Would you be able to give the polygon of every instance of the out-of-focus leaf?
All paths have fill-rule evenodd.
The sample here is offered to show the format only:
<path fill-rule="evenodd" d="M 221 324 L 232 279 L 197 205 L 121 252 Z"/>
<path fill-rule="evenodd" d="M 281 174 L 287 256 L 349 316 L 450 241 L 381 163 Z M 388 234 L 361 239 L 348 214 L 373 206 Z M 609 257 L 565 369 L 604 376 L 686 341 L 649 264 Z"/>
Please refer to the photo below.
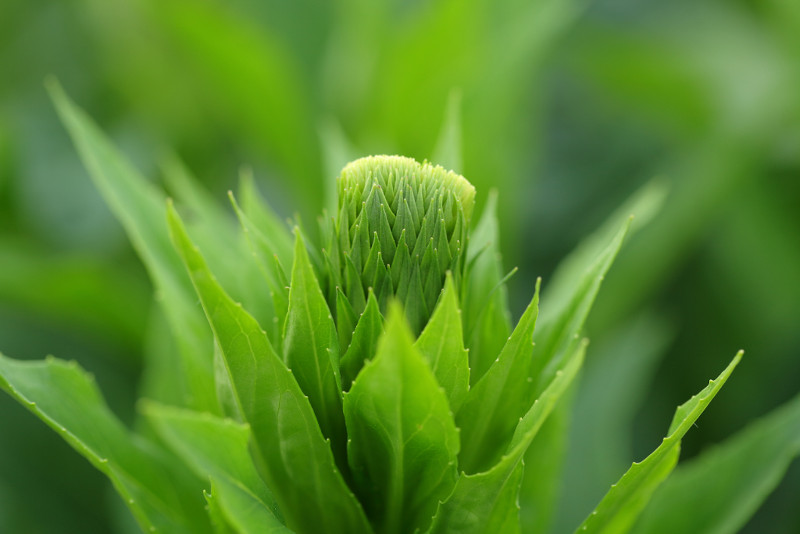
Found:
<path fill-rule="evenodd" d="M 183 61 L 188 71 L 193 73 L 212 109 L 220 119 L 246 135 L 261 151 L 271 154 L 292 179 L 296 200 L 305 200 L 307 208 L 320 208 L 322 199 L 316 182 L 320 169 L 314 121 L 310 115 L 309 97 L 300 77 L 300 68 L 277 39 L 259 30 L 255 24 L 226 4 L 180 0 L 171 3 L 151 2 L 155 7 L 151 12 L 155 24 L 163 26 L 175 46 L 175 52 Z"/>
<path fill-rule="evenodd" d="M 437 142 L 433 151 L 432 162 L 437 165 L 440 165 L 457 173 L 463 173 L 463 165 L 461 145 L 461 90 L 453 89 L 448 98 L 446 110 Z"/>
<path fill-rule="evenodd" d="M 240 200 L 242 210 L 255 227 L 259 229 L 269 251 L 277 257 L 278 268 L 276 268 L 276 276 L 281 276 L 286 279 L 286 269 L 290 269 L 293 261 L 293 241 L 288 226 L 273 210 L 258 191 L 252 173 L 245 169 L 240 176 L 239 192 L 237 196 Z M 288 282 L 284 285 L 288 288 Z"/>
<path fill-rule="evenodd" d="M 635 531 L 651 534 L 695 531 L 710 534 L 733 534 L 739 531 L 768 495 L 779 483 L 791 462 L 800 452 L 800 395 L 785 405 L 759 420 L 727 441 L 684 464 L 680 464 L 672 475 L 655 493 L 636 524 Z"/>
<path fill-rule="evenodd" d="M 289 297 L 289 304 L 283 336 L 283 351 L 284 361 L 309 399 L 324 435 L 332 442 L 334 453 L 341 462 L 345 461 L 346 436 L 342 408 L 342 385 L 339 366 L 339 353 L 338 336 L 332 315 L 310 263 L 303 237 L 298 230 L 296 237 L 295 254 Z"/>
<path fill-rule="evenodd" d="M 262 329 L 252 317 L 228 296 L 214 279 L 199 251 L 190 240 L 176 211 L 172 207 L 168 212 L 169 227 L 176 246 L 185 263 L 221 349 L 237 402 L 251 427 L 257 466 L 276 499 L 289 527 L 303 534 L 323 531 L 332 533 L 371 532 L 362 508 L 348 488 L 336 466 L 332 452 L 321 432 L 312 408 L 293 375 L 274 351 Z"/>
<path fill-rule="evenodd" d="M 575 378 L 583 362 L 586 343 L 582 343 L 567 361 L 564 369 L 558 372 L 551 383 L 524 416 L 519 421 L 511 443 L 500 461 L 487 471 L 472 475 L 462 474 L 449 498 L 440 505 L 433 522 L 430 533 L 515 533 L 520 531 L 518 495 L 523 471 L 522 458 L 560 398 Z"/>
<path fill-rule="evenodd" d="M 178 344 L 182 372 L 173 377 L 174 387 L 182 390 L 184 404 L 194 408 L 215 412 L 219 410 L 214 392 L 212 362 L 212 349 L 210 332 L 195 304 L 195 299 L 188 279 L 180 266 L 180 260 L 171 246 L 164 220 L 165 215 L 163 195 L 135 171 L 82 111 L 73 104 L 55 81 L 48 84 L 51 96 L 62 119 L 73 139 L 94 181 L 125 228 L 132 243 L 147 268 L 157 290 L 157 296 L 164 309 Z"/>
<path fill-rule="evenodd" d="M 500 257 L 500 247 L 496 214 L 497 194 L 494 190 L 490 192 L 488 201 L 480 220 L 471 234 L 469 241 L 467 260 L 467 272 L 462 295 L 460 300 L 463 304 L 463 321 L 469 353 L 471 374 L 470 379 L 473 384 L 487 371 L 499 354 L 511 332 L 511 321 L 509 316 L 506 288 L 502 285 L 503 275 Z"/>
<path fill-rule="evenodd" d="M 247 426 L 213 416 L 146 402 L 142 410 L 168 445 L 188 463 L 199 477 L 212 479 L 216 502 L 228 523 L 235 527 L 237 532 L 252 534 L 264 532 L 290 532 L 281 521 L 277 505 L 270 491 L 258 475 L 248 450 L 250 431 Z"/>
<path fill-rule="evenodd" d="M 603 280 L 621 247 L 624 238 L 629 230 L 631 219 L 629 217 L 604 250 L 581 270 L 580 276 L 576 279 L 570 276 L 570 285 L 566 287 L 564 279 L 559 280 L 559 273 L 555 277 L 553 293 L 555 298 L 548 298 L 545 294 L 546 303 L 542 308 L 543 312 L 539 327 L 534 335 L 535 349 L 529 372 L 531 398 L 535 398 L 537 394 L 552 378 L 555 369 L 559 368 L 561 359 L 570 352 L 570 348 L 578 342 L 581 330 L 598 293 Z"/>
<path fill-rule="evenodd" d="M 153 445 L 130 433 L 108 409 L 92 377 L 80 369 L 76 364 L 48 358 L 44 361 L 22 362 L 13 360 L 0 355 L 0 387 L 8 393 L 62 436 L 70 445 L 110 479 L 144 531 L 159 531 L 191 534 L 211 531 L 202 508 L 199 481 L 166 461 L 167 457 Z"/>
<path fill-rule="evenodd" d="M 438 501 L 446 498 L 456 481 L 456 458 L 459 448 L 459 435 L 445 396 L 424 358 L 413 346 L 413 338 L 402 308 L 396 303 L 390 306 L 385 331 L 379 342 L 375 358 L 367 363 L 344 398 L 344 407 L 349 436 L 348 456 L 361 499 L 372 519 L 382 532 L 397 533 L 427 528 Z"/>
<path fill-rule="evenodd" d="M 379 338 L 383 330 L 383 319 L 374 292 L 370 289 L 365 309 L 359 318 L 351 339 L 350 345 L 341 362 L 342 384 L 344 390 L 349 390 L 353 381 L 363 367 L 365 361 L 375 356 Z"/>
<path fill-rule="evenodd" d="M 431 318 L 414 345 L 421 354 L 426 357 L 439 384 L 447 394 L 451 410 L 456 414 L 469 391 L 469 365 L 468 354 L 464 347 L 461 317 L 462 315 L 452 274 L 448 272 L 442 294 Z"/>
<path fill-rule="evenodd" d="M 617 483 L 613 485 L 597 507 L 578 528 L 575 532 L 584 533 L 606 533 L 623 534 L 629 531 L 650 499 L 653 493 L 672 471 L 677 463 L 680 449 L 680 441 L 717 394 L 741 359 L 743 352 L 739 352 L 723 372 L 704 389 L 685 403 L 678 407 L 667 435 L 655 451 L 641 462 L 633 464 Z"/>
<path fill-rule="evenodd" d="M 481 379 L 471 388 L 457 417 L 463 441 L 462 452 L 459 458 L 460 468 L 468 473 L 479 473 L 489 468 L 506 447 L 520 418 L 531 405 L 526 401 L 530 385 L 527 374 L 533 349 L 532 340 L 538 316 L 538 311 L 540 280 L 537 280 L 534 296 L 495 362 Z"/>

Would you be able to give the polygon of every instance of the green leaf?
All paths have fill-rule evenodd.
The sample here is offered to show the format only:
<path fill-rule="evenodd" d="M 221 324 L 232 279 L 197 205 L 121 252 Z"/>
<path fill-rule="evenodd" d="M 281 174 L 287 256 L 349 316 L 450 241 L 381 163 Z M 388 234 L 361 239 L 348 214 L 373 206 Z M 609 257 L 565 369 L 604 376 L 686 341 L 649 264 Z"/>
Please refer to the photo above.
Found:
<path fill-rule="evenodd" d="M 520 418 L 530 406 L 527 397 L 530 386 L 527 374 L 533 350 L 532 340 L 538 316 L 538 309 L 540 280 L 537 280 L 533 298 L 494 364 L 469 392 L 463 406 L 457 415 L 458 425 L 462 432 L 462 452 L 459 458 L 460 468 L 469 473 L 476 473 L 489 468 L 500 455 L 509 442 Z"/>
<path fill-rule="evenodd" d="M 633 218 L 629 217 L 607 246 L 591 264 L 576 269 L 570 266 L 570 270 L 581 275 L 564 276 L 557 273 L 552 291 L 545 294 L 545 303 L 539 328 L 534 336 L 536 346 L 529 374 L 531 379 L 530 398 L 535 398 L 536 394 L 548 383 L 556 369 L 560 367 L 560 361 L 578 341 L 581 330 L 599 290 L 605 276 L 617 255 Z"/>
<path fill-rule="evenodd" d="M 173 376 L 174 387 L 181 390 L 184 404 L 196 409 L 219 413 L 219 408 L 214 394 L 211 334 L 197 306 L 190 284 L 170 243 L 165 224 L 164 195 L 137 173 L 133 168 L 117 151 L 86 115 L 70 101 L 56 81 L 49 81 L 48 88 L 52 99 L 80 154 L 94 182 L 125 229 L 133 245 L 146 267 L 157 290 L 156 296 L 164 310 L 178 344 L 181 372 Z"/>
<path fill-rule="evenodd" d="M 288 307 L 288 288 L 285 281 L 285 277 L 273 243 L 250 219 L 239 206 L 233 194 L 229 192 L 229 197 L 241 225 L 251 252 L 257 263 L 262 276 L 266 281 L 272 303 L 272 319 L 268 325 L 270 334 L 269 338 L 280 350 L 282 343 L 283 329 Z"/>
<path fill-rule="evenodd" d="M 366 364 L 344 399 L 344 408 L 350 440 L 348 455 L 359 494 L 369 514 L 382 533 L 392 534 L 426 528 L 438 502 L 450 494 L 456 479 L 456 458 L 459 448 L 459 436 L 446 398 L 424 358 L 413 346 L 413 338 L 401 307 L 395 303 L 390 306 L 384 334 L 380 339 L 375 359 Z"/>
<path fill-rule="evenodd" d="M 23 362 L 10 359 L 0 355 L 0 387 L 57 432 L 78 452 L 109 478 L 144 532 L 171 532 L 191 534 L 211 531 L 203 509 L 199 481 L 173 464 L 169 463 L 165 454 L 152 444 L 129 432 L 107 407 L 92 376 L 83 371 L 75 362 L 66 362 L 49 357 L 44 361 Z"/>
<path fill-rule="evenodd" d="M 238 534 L 230 525 L 222 508 L 222 505 L 218 496 L 218 488 L 212 483 L 210 491 L 204 491 L 204 495 L 206 499 L 208 515 L 214 529 L 215 534 Z"/>
<path fill-rule="evenodd" d="M 169 226 L 176 246 L 186 265 L 221 349 L 237 402 L 252 430 L 256 464 L 276 499 L 289 527 L 300 533 L 330 532 L 334 533 L 371 532 L 360 505 L 346 485 L 334 461 L 331 449 L 323 436 L 309 401 L 303 393 L 292 373 L 273 350 L 264 332 L 253 318 L 227 295 L 213 277 L 200 253 L 189 239 L 177 212 L 172 207 L 168 211 Z"/>
<path fill-rule="evenodd" d="M 280 520 L 280 514 L 273 496 L 258 474 L 249 453 L 248 444 L 250 437 L 250 427 L 207 414 L 203 414 L 146 402 L 142 408 L 160 436 L 176 453 L 188 463 L 199 477 L 212 479 L 212 494 L 226 521 L 236 528 L 237 532 L 257 534 L 263 532 L 291 532 Z"/>
<path fill-rule="evenodd" d="M 551 412 L 574 379 L 582 365 L 586 346 L 584 341 L 572 354 L 563 370 L 558 372 L 551 383 L 519 422 L 512 441 L 501 460 L 487 471 L 472 475 L 461 474 L 452 494 L 439 508 L 433 522 L 430 534 L 457 533 L 515 533 L 520 532 L 518 494 L 523 472 L 522 458 Z"/>
<path fill-rule="evenodd" d="M 743 353 L 739 352 L 718 378 L 709 382 L 708 386 L 677 409 L 667 435 L 657 449 L 639 464 L 635 462 L 617 483 L 613 485 L 597 507 L 575 532 L 583 533 L 606 533 L 623 534 L 630 529 L 656 489 L 672 471 L 678 459 L 681 439 L 695 422 L 724 384 L 741 359 Z"/>
<path fill-rule="evenodd" d="M 309 399 L 324 435 L 332 441 L 337 460 L 341 460 L 341 465 L 345 465 L 346 434 L 342 409 L 342 387 L 339 366 L 339 355 L 338 334 L 331 314 L 310 262 L 303 237 L 298 230 L 296 237 L 295 253 L 289 297 L 289 306 L 284 329 L 283 344 L 284 361 Z"/>
<path fill-rule="evenodd" d="M 508 308 L 506 289 L 503 285 L 503 272 L 500 256 L 498 226 L 496 215 L 497 197 L 496 191 L 491 191 L 487 203 L 480 220 L 469 238 L 466 278 L 461 299 L 464 309 L 464 322 L 470 359 L 471 383 L 475 384 L 491 366 L 504 346 L 512 329 Z"/>
<path fill-rule="evenodd" d="M 456 289 L 452 275 L 449 271 L 446 276 L 445 287 L 431 318 L 415 344 L 420 353 L 426 357 L 439 384 L 446 392 L 451 409 L 457 413 L 469 390 L 469 365 L 468 354 L 464 347 L 461 316 Z"/>
<path fill-rule="evenodd" d="M 446 112 L 436 144 L 433 153 L 432 161 L 436 164 L 459 173 L 463 171 L 463 162 L 461 146 L 462 142 L 461 135 L 461 104 L 462 96 L 460 90 L 455 89 L 450 92 L 447 102 Z"/>
<path fill-rule="evenodd" d="M 777 486 L 793 459 L 800 455 L 800 396 L 796 396 L 793 400 L 757 421 L 734 437 L 688 462 L 680 464 L 670 478 L 656 491 L 635 527 L 635 531 L 653 534 L 696 531 L 711 534 L 733 534 L 739 531 L 773 489 Z"/>
<path fill-rule="evenodd" d="M 350 345 L 341 362 L 342 383 L 344 390 L 349 390 L 353 381 L 361 370 L 365 362 L 375 356 L 378 340 L 383 331 L 383 319 L 374 292 L 370 290 L 365 310 L 360 317 L 353 333 Z"/>

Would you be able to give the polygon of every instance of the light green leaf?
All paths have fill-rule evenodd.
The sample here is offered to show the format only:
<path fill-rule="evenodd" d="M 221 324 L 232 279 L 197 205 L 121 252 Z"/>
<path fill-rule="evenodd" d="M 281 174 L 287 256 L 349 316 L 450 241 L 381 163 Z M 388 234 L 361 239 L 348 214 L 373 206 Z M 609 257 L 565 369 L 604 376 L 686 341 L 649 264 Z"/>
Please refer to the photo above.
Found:
<path fill-rule="evenodd" d="M 0 355 L 0 388 L 7 392 L 59 434 L 77 451 L 108 477 L 144 531 L 170 532 L 191 534 L 210 531 L 210 526 L 203 511 L 199 480 L 167 461 L 167 456 L 152 444 L 130 433 L 106 406 L 92 376 L 81 370 L 75 362 L 66 362 L 49 357 L 44 361 L 23 362 L 10 359 Z"/>
<path fill-rule="evenodd" d="M 519 422 L 512 441 L 501 460 L 487 471 L 472 475 L 461 474 L 452 494 L 439 508 L 433 522 L 430 534 L 515 533 L 520 531 L 518 495 L 523 473 L 523 456 L 551 412 L 574 379 L 582 365 L 586 346 L 584 341 L 572 354 L 563 370 L 558 372 L 551 383 Z"/>
<path fill-rule="evenodd" d="M 210 491 L 204 491 L 204 495 L 206 499 L 208 515 L 214 529 L 215 534 L 238 534 L 229 524 L 222 507 L 218 494 L 217 486 L 212 483 Z"/>
<path fill-rule="evenodd" d="M 462 95 L 460 90 L 452 89 L 448 97 L 445 115 L 435 147 L 433 151 L 432 162 L 445 168 L 458 173 L 463 172 L 463 162 L 461 146 L 462 142 L 461 129 L 461 107 Z"/>
<path fill-rule="evenodd" d="M 686 463 L 680 464 L 670 478 L 656 491 L 635 527 L 635 531 L 653 534 L 698 531 L 707 534 L 733 534 L 739 531 L 773 489 L 777 486 L 793 459 L 800 455 L 800 395 L 791 401 L 753 424 L 732 438 Z"/>
<path fill-rule="evenodd" d="M 382 533 L 393 534 L 427 528 L 437 503 L 449 494 L 456 480 L 456 457 L 459 447 L 459 436 L 446 397 L 422 355 L 414 348 L 412 335 L 400 305 L 395 303 L 390 306 L 385 331 L 379 342 L 376 357 L 366 364 L 343 400 L 349 436 L 348 456 L 359 494 L 370 516 Z"/>
<path fill-rule="evenodd" d="M 94 182 L 125 229 L 133 245 L 146 267 L 157 290 L 156 296 L 164 310 L 178 344 L 181 372 L 172 377 L 175 389 L 181 389 L 184 405 L 200 410 L 219 412 L 213 382 L 211 333 L 196 305 L 191 286 L 170 243 L 165 224 L 164 195 L 135 171 L 84 113 L 72 103 L 57 83 L 50 80 L 48 87 L 52 99 L 80 154 Z"/>
<path fill-rule="evenodd" d="M 457 413 L 469 390 L 469 365 L 468 354 L 464 347 L 461 317 L 456 288 L 453 279 L 452 274 L 448 271 L 442 296 L 431 318 L 415 344 L 420 353 L 427 358 L 439 385 L 445 389 L 452 410 Z"/>
<path fill-rule="evenodd" d="M 289 527 L 302 534 L 323 532 L 342 533 L 371 531 L 360 505 L 348 488 L 336 466 L 331 450 L 322 434 L 310 403 L 303 393 L 293 375 L 273 350 L 264 332 L 253 318 L 226 294 L 213 277 L 200 253 L 190 240 L 177 213 L 171 207 L 168 211 L 169 226 L 176 246 L 184 260 L 209 321 L 219 342 L 237 402 L 251 428 L 257 466 L 276 499 Z"/>
<path fill-rule="evenodd" d="M 531 379 L 530 398 L 534 398 L 549 381 L 556 369 L 560 367 L 560 361 L 578 341 L 581 330 L 599 290 L 605 276 L 617 255 L 633 219 L 629 217 L 607 246 L 592 263 L 580 270 L 580 276 L 569 276 L 571 282 L 568 286 L 564 283 L 559 284 L 558 275 L 553 291 L 556 298 L 547 298 L 551 295 L 545 294 L 545 302 L 539 328 L 534 336 L 536 346 L 529 374 Z"/>
<path fill-rule="evenodd" d="M 229 197 L 241 225 L 251 252 L 257 263 L 262 276 L 266 281 L 272 303 L 272 318 L 268 324 L 269 338 L 282 351 L 283 328 L 288 308 L 288 287 L 285 281 L 285 277 L 273 243 L 250 219 L 239 206 L 233 194 L 229 192 Z"/>
<path fill-rule="evenodd" d="M 493 189 L 489 196 L 488 201 L 480 220 L 470 235 L 468 249 L 466 278 L 462 291 L 463 318 L 467 337 L 466 342 L 469 352 L 471 373 L 470 378 L 472 384 L 476 383 L 491 366 L 504 346 L 512 330 L 508 307 L 506 288 L 502 285 L 503 273 L 500 255 L 498 227 L 496 215 L 497 194 Z"/>
<path fill-rule="evenodd" d="M 304 239 L 298 230 L 296 237 L 295 254 L 289 297 L 289 304 L 283 336 L 283 355 L 287 366 L 292 372 L 301 388 L 308 397 L 324 435 L 332 441 L 334 453 L 341 464 L 345 463 L 346 434 L 342 409 L 342 386 L 339 367 L 339 353 L 338 336 L 332 315 L 315 275 L 308 256 Z"/>
<path fill-rule="evenodd" d="M 695 422 L 724 384 L 741 359 L 743 353 L 739 352 L 718 378 L 709 382 L 708 386 L 677 409 L 668 433 L 658 448 L 639 464 L 635 462 L 617 483 L 612 487 L 589 517 L 578 527 L 577 532 L 590 534 L 594 533 L 623 534 L 630 529 L 656 489 L 671 472 L 678 460 L 681 439 Z"/>
<path fill-rule="evenodd" d="M 468 473 L 477 473 L 489 468 L 502 453 L 509 442 L 520 418 L 530 406 L 527 398 L 530 385 L 527 373 L 533 351 L 533 337 L 538 315 L 540 279 L 537 282 L 533 298 L 494 364 L 469 392 L 463 406 L 457 415 L 457 421 L 462 433 L 462 452 L 459 458 L 460 468 Z"/>
<path fill-rule="evenodd" d="M 341 362 L 342 382 L 344 390 L 349 390 L 353 381 L 363 367 L 365 361 L 375 357 L 378 340 L 383 331 L 383 319 L 374 293 L 370 288 L 366 308 L 360 317 L 353 333 L 350 345 Z"/>
<path fill-rule="evenodd" d="M 141 408 L 163 440 L 189 464 L 199 477 L 213 480 L 213 495 L 227 522 L 236 527 L 237 532 L 257 534 L 263 532 L 290 532 L 280 520 L 281 516 L 272 494 L 258 475 L 248 450 L 250 427 L 207 414 L 203 414 L 146 402 Z"/>
<path fill-rule="evenodd" d="M 254 227 L 259 229 L 262 236 L 266 241 L 267 248 L 276 256 L 281 269 L 278 275 L 285 279 L 286 275 L 285 268 L 289 268 L 292 264 L 293 258 L 293 241 L 287 224 L 274 211 L 262 196 L 258 190 L 251 170 L 244 168 L 240 174 L 240 180 L 237 198 L 240 198 L 242 211 L 252 223 Z"/>

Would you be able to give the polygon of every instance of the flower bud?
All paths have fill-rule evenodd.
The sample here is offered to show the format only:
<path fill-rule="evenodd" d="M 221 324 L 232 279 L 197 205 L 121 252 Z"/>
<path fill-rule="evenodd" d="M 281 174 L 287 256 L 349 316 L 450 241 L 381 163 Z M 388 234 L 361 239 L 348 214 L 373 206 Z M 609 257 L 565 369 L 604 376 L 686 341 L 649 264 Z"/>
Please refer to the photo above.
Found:
<path fill-rule="evenodd" d="M 392 295 L 402 302 L 414 330 L 418 333 L 430 317 L 443 286 L 446 271 L 451 271 L 457 283 L 463 275 L 469 222 L 474 203 L 475 189 L 464 177 L 440 167 L 399 156 L 373 156 L 357 160 L 345 166 L 338 179 L 338 211 L 328 260 L 330 268 L 338 274 L 331 279 L 343 290 L 355 313 L 361 313 L 371 288 L 383 308 Z"/>

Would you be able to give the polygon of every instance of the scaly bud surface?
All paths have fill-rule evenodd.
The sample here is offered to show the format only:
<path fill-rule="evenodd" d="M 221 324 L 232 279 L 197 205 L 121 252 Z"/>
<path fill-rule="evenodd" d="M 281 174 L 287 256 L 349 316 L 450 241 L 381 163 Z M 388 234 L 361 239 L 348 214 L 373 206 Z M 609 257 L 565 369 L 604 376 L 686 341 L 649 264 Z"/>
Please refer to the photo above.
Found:
<path fill-rule="evenodd" d="M 387 301 L 393 294 L 402 302 L 413 328 L 418 333 L 430 317 L 443 286 L 446 271 L 450 270 L 458 283 L 463 274 L 469 222 L 474 203 L 475 189 L 464 177 L 440 167 L 399 156 L 373 156 L 356 160 L 345 167 L 338 179 L 338 212 L 327 258 L 336 274 L 330 281 L 343 291 L 356 314 L 363 310 L 371 288 L 384 310 Z"/>

